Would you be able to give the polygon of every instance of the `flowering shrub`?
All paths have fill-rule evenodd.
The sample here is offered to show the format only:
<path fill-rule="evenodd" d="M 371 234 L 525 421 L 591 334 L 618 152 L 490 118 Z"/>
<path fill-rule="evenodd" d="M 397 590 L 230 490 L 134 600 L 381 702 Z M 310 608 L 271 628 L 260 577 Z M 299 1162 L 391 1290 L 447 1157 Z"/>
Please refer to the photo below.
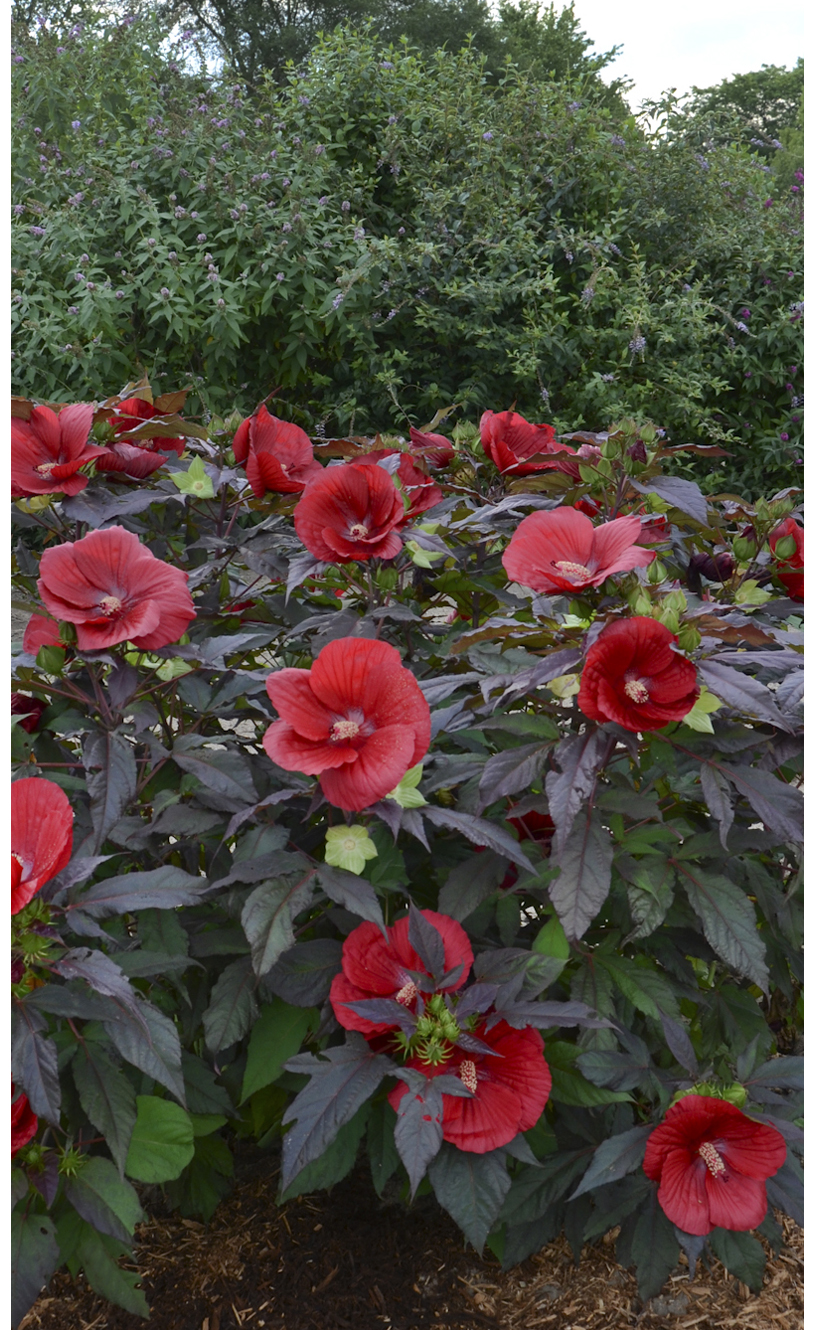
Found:
<path fill-rule="evenodd" d="M 251 1135 L 280 1156 L 281 1199 L 337 1183 L 365 1156 L 375 1190 L 404 1200 L 431 1191 L 473 1244 L 512 1266 L 564 1230 L 575 1252 L 614 1229 L 617 1260 L 636 1267 L 643 1298 L 657 1292 L 685 1249 L 692 1270 L 705 1245 L 753 1289 L 762 1283 L 762 1237 L 782 1241 L 774 1210 L 801 1220 L 801 811 L 803 559 L 795 491 L 750 503 L 731 494 L 707 499 L 693 479 L 663 473 L 678 451 L 647 422 L 614 421 L 604 433 L 564 435 L 514 418 L 513 430 L 467 424 L 366 437 L 311 439 L 266 406 L 204 429 L 178 393 L 155 399 L 144 380 L 92 407 L 15 402 L 16 436 L 31 440 L 41 422 L 82 421 L 71 485 L 13 493 L 15 605 L 31 615 L 13 658 L 12 1116 L 15 1324 L 60 1263 L 132 1312 L 148 1312 L 135 1272 L 120 1265 L 142 1213 L 137 1186 L 157 1183 L 184 1215 L 208 1218 L 230 1187 L 233 1140 Z M 104 461 L 120 446 L 160 462 L 150 471 L 109 469 Z M 505 466 L 497 439 L 527 466 Z"/>

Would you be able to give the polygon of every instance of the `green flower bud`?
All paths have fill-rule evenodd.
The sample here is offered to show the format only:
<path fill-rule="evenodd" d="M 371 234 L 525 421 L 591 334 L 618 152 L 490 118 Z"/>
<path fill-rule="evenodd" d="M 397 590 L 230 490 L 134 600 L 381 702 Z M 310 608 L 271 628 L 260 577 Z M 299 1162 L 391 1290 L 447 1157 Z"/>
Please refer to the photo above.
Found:
<path fill-rule="evenodd" d="M 776 542 L 775 548 L 773 552 L 775 558 L 779 561 L 785 561 L 791 558 L 796 552 L 797 548 L 795 539 L 791 536 L 785 536 Z"/>
<path fill-rule="evenodd" d="M 647 579 L 650 584 L 655 585 L 664 581 L 667 577 L 667 570 L 664 564 L 660 560 L 656 559 L 648 565 L 647 574 Z"/>
<path fill-rule="evenodd" d="M 701 636 L 698 630 L 688 623 L 681 624 L 678 634 L 678 643 L 682 649 L 687 652 L 691 652 L 699 646 L 701 641 Z"/>
<path fill-rule="evenodd" d="M 757 552 L 758 547 L 756 541 L 741 536 L 734 539 L 732 547 L 735 557 L 740 561 L 747 562 L 753 559 Z"/>

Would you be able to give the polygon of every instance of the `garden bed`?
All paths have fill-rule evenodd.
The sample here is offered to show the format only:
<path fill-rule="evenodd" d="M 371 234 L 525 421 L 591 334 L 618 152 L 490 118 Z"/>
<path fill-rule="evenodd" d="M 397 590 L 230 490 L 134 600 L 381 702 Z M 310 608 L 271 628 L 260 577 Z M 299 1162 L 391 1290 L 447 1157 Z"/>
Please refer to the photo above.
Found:
<path fill-rule="evenodd" d="M 679 1330 L 772 1330 L 802 1330 L 803 1233 L 785 1216 L 779 1214 L 787 1245 L 776 1258 L 770 1250 L 762 1292 L 755 1296 L 715 1260 L 690 1282 L 684 1256 L 660 1295 L 644 1304 L 638 1297 L 635 1276 L 616 1265 L 613 1240 L 585 1247 L 578 1267 L 563 1237 L 507 1273 L 488 1253 L 481 1261 L 464 1244 L 455 1224 L 428 1197 L 407 1210 L 395 1201 L 378 1205 L 364 1168 L 328 1193 L 306 1196 L 276 1208 L 277 1168 L 271 1156 L 247 1145 L 237 1157 L 239 1184 L 208 1225 L 164 1213 L 159 1194 L 151 1221 L 137 1230 L 136 1257 L 151 1311 L 150 1330 L 236 1330 L 240 1327 L 294 1330 L 473 1330 L 484 1325 L 510 1330 L 617 1330 L 636 1325 L 642 1330 L 675 1327 Z M 74 1283 L 63 1270 L 21 1323 L 20 1330 L 136 1330 L 146 1322 L 103 1300 L 90 1289 L 82 1276 Z"/>

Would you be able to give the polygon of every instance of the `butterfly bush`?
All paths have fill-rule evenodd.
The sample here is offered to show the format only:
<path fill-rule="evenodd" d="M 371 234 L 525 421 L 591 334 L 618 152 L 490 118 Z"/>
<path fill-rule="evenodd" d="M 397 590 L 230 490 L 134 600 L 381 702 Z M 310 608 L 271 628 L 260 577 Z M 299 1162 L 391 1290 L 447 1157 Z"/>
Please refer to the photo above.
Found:
<path fill-rule="evenodd" d="M 751 502 L 730 491 L 707 499 L 694 479 L 721 450 L 692 444 L 683 478 L 664 469 L 684 447 L 646 419 L 604 420 L 598 433 L 530 423 L 501 401 L 477 423 L 441 404 L 432 419 L 371 434 L 311 435 L 289 401 L 200 420 L 184 388 L 159 394 L 142 378 L 87 403 L 12 402 L 13 642 L 11 974 L 14 1317 L 19 1322 L 44 1279 L 65 1262 L 133 1314 L 149 1310 L 128 1256 L 142 1182 L 162 1186 L 168 1205 L 206 1222 L 229 1190 L 233 1141 L 253 1135 L 274 1155 L 282 1200 L 340 1182 L 358 1159 L 377 1194 L 405 1204 L 429 1191 L 475 1247 L 512 1267 L 566 1230 L 575 1249 L 606 1236 L 622 1266 L 636 1266 L 641 1297 L 656 1295 L 685 1250 L 691 1272 L 706 1251 L 754 1289 L 761 1283 L 762 1239 L 779 1246 L 781 1212 L 801 1223 L 802 676 L 804 561 L 799 495 L 791 489 Z"/>

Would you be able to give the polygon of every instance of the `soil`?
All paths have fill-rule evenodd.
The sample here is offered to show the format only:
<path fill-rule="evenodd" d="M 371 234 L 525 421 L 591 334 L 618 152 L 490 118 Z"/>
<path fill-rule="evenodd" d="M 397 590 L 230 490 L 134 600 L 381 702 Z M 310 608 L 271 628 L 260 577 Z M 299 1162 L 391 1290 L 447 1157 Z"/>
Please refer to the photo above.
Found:
<path fill-rule="evenodd" d="M 207 1225 L 166 1213 L 158 1195 L 150 1221 L 137 1230 L 136 1258 L 151 1311 L 149 1330 L 382 1330 L 469 1330 L 490 1326 L 506 1330 L 649 1330 L 803 1330 L 803 1247 L 801 1230 L 780 1214 L 788 1245 L 769 1261 L 761 1294 L 753 1295 L 716 1261 L 690 1279 L 687 1265 L 680 1264 L 659 1296 L 642 1304 L 634 1276 L 616 1265 L 612 1239 L 585 1248 L 579 1266 L 563 1238 L 505 1274 L 489 1253 L 480 1261 L 452 1222 L 429 1197 L 410 1208 L 378 1201 L 366 1171 L 361 1168 L 334 1189 L 276 1206 L 277 1170 L 273 1156 L 244 1145 L 236 1160 L 237 1186 Z M 19 1330 L 141 1330 L 147 1323 L 99 1298 L 80 1276 L 76 1282 L 61 1271 L 22 1322 Z"/>

